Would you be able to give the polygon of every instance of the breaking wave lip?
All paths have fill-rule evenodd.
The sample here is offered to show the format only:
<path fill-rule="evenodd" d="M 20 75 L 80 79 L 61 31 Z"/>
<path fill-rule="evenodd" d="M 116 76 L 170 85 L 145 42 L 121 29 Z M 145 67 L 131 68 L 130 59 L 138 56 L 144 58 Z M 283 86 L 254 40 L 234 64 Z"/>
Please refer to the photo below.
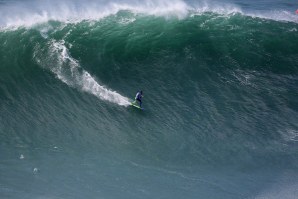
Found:
<path fill-rule="evenodd" d="M 228 15 L 238 13 L 247 16 L 255 17 L 280 21 L 288 21 L 298 23 L 298 15 L 283 10 L 269 11 L 261 13 L 244 12 L 240 7 L 232 4 L 220 4 L 203 1 L 191 6 L 182 0 L 175 0 L 171 1 L 167 0 L 132 0 L 128 2 L 116 0 L 112 2 L 100 0 L 91 0 L 87 3 L 80 0 L 48 1 L 50 0 L 40 1 L 32 0 L 34 1 L 16 2 L 0 6 L 0 28 L 30 27 L 36 24 L 45 23 L 51 20 L 64 22 L 67 23 L 76 23 L 85 20 L 99 20 L 108 16 L 117 14 L 120 11 L 126 10 L 135 14 L 144 14 L 158 16 L 162 16 L 167 18 L 172 17 L 182 19 L 190 15 L 197 14 L 201 14 L 207 12 L 217 13 L 221 15 Z"/>
<path fill-rule="evenodd" d="M 34 53 L 34 57 L 38 64 L 44 68 L 48 69 L 56 75 L 59 80 L 72 87 L 77 88 L 85 92 L 92 94 L 100 99 L 108 101 L 123 106 L 130 106 L 130 101 L 128 98 L 121 95 L 115 91 L 113 91 L 99 84 L 88 72 L 81 68 L 77 60 L 76 60 L 70 56 L 68 50 L 64 44 L 64 40 L 59 41 L 51 40 L 49 49 L 46 60 L 42 60 L 38 57 L 38 53 Z M 41 49 L 36 48 L 35 51 L 36 52 Z"/>
<path fill-rule="evenodd" d="M 169 17 L 174 16 L 180 18 L 185 17 L 188 13 L 189 8 L 187 4 L 181 0 L 168 1 L 166 0 L 148 0 L 142 1 L 138 0 L 127 2 L 113 1 L 115 2 L 104 2 L 96 0 L 92 0 L 87 3 L 82 1 L 54 1 L 55 3 L 48 1 L 36 1 L 23 3 L 19 2 L 1 7 L 0 12 L 0 27 L 14 28 L 22 26 L 27 27 L 40 23 L 44 23 L 51 20 L 65 22 L 75 23 L 84 20 L 98 20 L 108 16 L 117 14 L 119 11 L 126 10 L 135 13 L 142 13 L 152 15 Z"/>
<path fill-rule="evenodd" d="M 192 15 L 199 15 L 208 12 L 216 13 L 220 15 L 225 15 L 242 14 L 240 15 L 256 18 L 264 19 L 283 22 L 291 22 L 298 23 L 298 15 L 295 14 L 285 10 L 280 10 L 262 11 L 264 12 L 258 11 L 253 12 L 251 11 L 244 11 L 239 7 L 235 5 L 231 4 L 212 4 L 205 2 L 196 5 L 192 10 L 189 11 L 193 13 Z"/>

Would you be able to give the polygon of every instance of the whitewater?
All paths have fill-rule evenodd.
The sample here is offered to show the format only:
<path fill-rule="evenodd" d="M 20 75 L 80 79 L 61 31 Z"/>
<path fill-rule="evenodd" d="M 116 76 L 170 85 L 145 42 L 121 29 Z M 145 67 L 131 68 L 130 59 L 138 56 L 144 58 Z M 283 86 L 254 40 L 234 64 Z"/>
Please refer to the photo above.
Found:
<path fill-rule="evenodd" d="M 261 1 L 217 0 L 144 0 L 116 0 L 110 1 L 102 0 L 22 1 L 0 0 L 0 198 L 49 198 L 53 199 L 82 198 L 178 198 L 278 198 L 295 199 L 298 193 L 298 93 L 298 27 L 297 2 L 292 0 Z M 144 91 L 143 105 L 146 111 L 139 110 L 129 105 L 139 89 Z"/>
<path fill-rule="evenodd" d="M 64 40 L 58 42 L 54 41 L 50 41 L 49 47 L 49 51 L 45 54 L 39 55 L 39 53 L 43 51 L 37 47 L 34 54 L 34 58 L 37 57 L 36 60 L 41 66 L 52 71 L 57 77 L 59 79 L 68 85 L 74 87 L 92 94 L 98 97 L 103 100 L 106 100 L 120 105 L 127 106 L 131 104 L 128 98 L 122 96 L 116 92 L 108 89 L 103 86 L 99 85 L 95 79 L 85 70 L 80 70 L 81 68 L 77 60 L 76 60 L 70 56 L 67 49 L 64 44 Z M 44 57 L 45 59 L 41 58 Z"/>

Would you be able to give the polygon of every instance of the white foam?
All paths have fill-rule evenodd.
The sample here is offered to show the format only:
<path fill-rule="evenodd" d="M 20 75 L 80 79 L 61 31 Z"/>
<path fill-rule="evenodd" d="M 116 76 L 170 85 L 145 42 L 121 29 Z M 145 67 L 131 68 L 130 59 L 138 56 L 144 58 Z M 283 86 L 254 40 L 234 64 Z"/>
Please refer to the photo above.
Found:
<path fill-rule="evenodd" d="M 238 6 L 234 4 L 223 3 L 208 1 L 199 1 L 191 5 L 182 0 L 121 0 L 108 1 L 104 0 L 91 0 L 87 1 L 79 0 L 42 0 L 44 1 L 35 0 L 22 2 L 14 1 L 5 5 L 0 5 L 0 28 L 30 27 L 36 24 L 44 23 L 51 20 L 69 23 L 76 23 L 85 20 L 99 20 L 105 17 L 116 14 L 120 11 L 125 10 L 135 13 L 159 16 L 163 16 L 167 18 L 171 17 L 175 17 L 182 19 L 192 14 L 201 14 L 207 12 L 217 13 L 221 15 L 229 15 L 239 13 L 248 16 L 270 19 L 278 21 L 289 21 L 297 23 L 298 21 L 298 16 L 297 14 L 282 10 L 268 11 L 245 12 Z"/>
<path fill-rule="evenodd" d="M 159 16 L 174 16 L 180 18 L 185 17 L 188 13 L 188 6 L 184 1 L 180 0 L 166 1 L 168 0 L 143 0 L 145 1 L 138 0 L 126 2 L 115 1 L 111 2 L 106 1 L 94 0 L 87 1 L 77 0 L 71 1 L 67 0 L 59 1 L 55 0 L 51 1 L 47 0 L 41 1 L 33 1 L 17 2 L 0 7 L 0 27 L 12 28 L 21 26 L 25 27 L 29 27 L 33 25 L 46 22 L 52 20 L 56 21 L 76 23 L 85 20 L 97 20 L 116 13 L 122 10 L 128 10 L 134 13 L 141 13 Z"/>
<path fill-rule="evenodd" d="M 36 174 L 39 172 L 39 169 L 35 167 L 34 169 L 33 167 L 33 173 Z"/>
<path fill-rule="evenodd" d="M 208 12 L 216 13 L 222 15 L 228 15 L 238 13 L 244 14 L 240 7 L 237 6 L 232 4 L 224 3 L 218 3 L 220 2 L 213 3 L 205 1 L 203 1 L 194 5 L 193 11 L 194 10 L 195 11 L 194 14 L 202 14 Z"/>
<path fill-rule="evenodd" d="M 298 23 L 298 15 L 294 13 L 288 12 L 290 11 L 280 10 L 271 10 L 273 11 L 259 12 L 261 11 L 255 12 L 248 12 L 244 14 L 247 16 L 249 16 L 257 18 L 268 19 L 276 21 L 278 21 L 293 22 Z"/>
<path fill-rule="evenodd" d="M 38 57 L 36 52 L 34 56 L 38 64 L 39 64 L 43 67 L 48 69 L 52 71 L 57 77 L 59 79 L 68 85 L 79 89 L 83 91 L 94 95 L 99 98 L 122 106 L 126 106 L 130 105 L 130 100 L 116 92 L 109 89 L 104 86 L 99 84 L 88 72 L 81 68 L 77 60 L 71 57 L 67 49 L 63 40 L 59 41 L 52 40 L 49 44 L 49 50 L 48 54 L 44 56 L 49 58 L 46 60 L 42 60 Z M 35 49 L 37 51 L 41 49 Z"/>
<path fill-rule="evenodd" d="M 268 19 L 276 21 L 280 21 L 293 22 L 298 23 L 298 15 L 293 12 L 291 12 L 284 10 L 279 10 L 257 11 L 245 11 L 238 6 L 234 4 L 216 2 L 204 1 L 198 1 L 200 2 L 193 6 L 193 10 L 195 10 L 195 11 L 194 15 L 198 14 L 202 14 L 208 12 L 216 13 L 222 15 L 231 15 L 239 13 L 245 16 L 248 16 L 256 18 Z"/>
<path fill-rule="evenodd" d="M 282 135 L 285 141 L 290 142 L 298 142 L 298 131 L 293 129 L 288 129 L 284 132 L 281 132 Z"/>
<path fill-rule="evenodd" d="M 120 24 L 126 25 L 132 23 L 137 19 L 135 18 L 121 18 L 119 21 Z"/>

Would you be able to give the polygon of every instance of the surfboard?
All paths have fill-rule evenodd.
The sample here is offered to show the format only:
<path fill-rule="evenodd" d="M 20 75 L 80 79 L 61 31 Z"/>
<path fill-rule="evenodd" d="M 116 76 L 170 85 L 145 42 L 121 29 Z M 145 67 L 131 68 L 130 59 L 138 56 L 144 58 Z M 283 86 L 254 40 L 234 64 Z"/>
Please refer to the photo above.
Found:
<path fill-rule="evenodd" d="M 133 103 L 131 103 L 131 106 L 135 107 L 139 109 L 144 110 L 143 108 Z"/>

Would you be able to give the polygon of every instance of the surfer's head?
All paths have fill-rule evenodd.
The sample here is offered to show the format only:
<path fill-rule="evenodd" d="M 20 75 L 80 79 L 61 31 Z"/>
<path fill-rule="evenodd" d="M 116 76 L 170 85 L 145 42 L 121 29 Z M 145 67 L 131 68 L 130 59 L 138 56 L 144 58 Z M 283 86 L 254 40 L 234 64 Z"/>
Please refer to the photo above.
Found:
<path fill-rule="evenodd" d="M 140 93 L 143 94 L 143 93 L 141 89 Z"/>

